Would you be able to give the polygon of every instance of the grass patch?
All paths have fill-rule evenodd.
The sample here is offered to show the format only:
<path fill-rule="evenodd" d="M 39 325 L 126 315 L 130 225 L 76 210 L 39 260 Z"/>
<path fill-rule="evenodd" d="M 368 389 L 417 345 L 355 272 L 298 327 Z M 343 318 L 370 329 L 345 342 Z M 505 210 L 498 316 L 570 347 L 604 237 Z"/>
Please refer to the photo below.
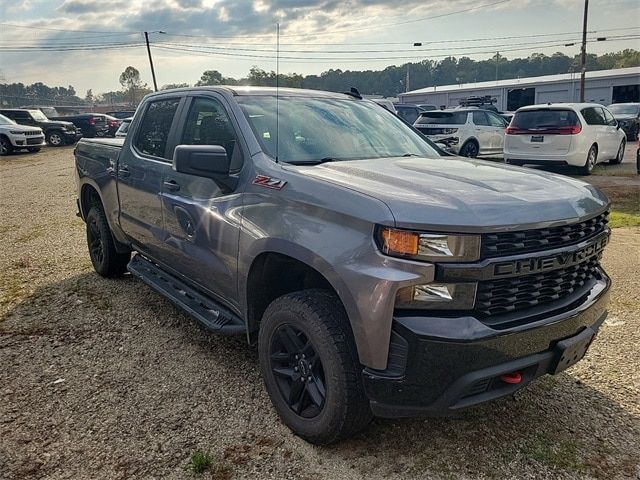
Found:
<path fill-rule="evenodd" d="M 553 439 L 543 436 L 533 438 L 533 439 L 523 447 L 522 451 L 526 456 L 552 468 L 566 471 L 585 472 L 587 466 L 580 461 L 578 445 L 574 440 Z"/>
<path fill-rule="evenodd" d="M 197 474 L 201 474 L 210 469 L 214 465 L 215 461 L 214 457 L 208 453 L 200 451 L 197 451 L 192 454 L 191 459 L 191 468 L 193 472 Z"/>
<path fill-rule="evenodd" d="M 633 227 L 640 226 L 640 213 L 628 213 L 620 211 L 614 210 L 610 213 L 609 222 L 609 226 L 612 228 L 629 227 Z"/>

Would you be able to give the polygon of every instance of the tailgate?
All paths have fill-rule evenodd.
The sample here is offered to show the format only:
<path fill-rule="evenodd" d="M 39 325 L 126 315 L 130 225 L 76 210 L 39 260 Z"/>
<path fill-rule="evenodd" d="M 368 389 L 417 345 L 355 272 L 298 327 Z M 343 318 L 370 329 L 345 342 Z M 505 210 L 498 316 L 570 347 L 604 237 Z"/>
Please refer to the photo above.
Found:
<path fill-rule="evenodd" d="M 508 133 L 505 137 L 505 150 L 512 153 L 531 155 L 531 154 L 552 155 L 565 154 L 569 152 L 573 135 L 559 135 L 529 132 L 526 134 L 521 134 L 513 135 Z"/>

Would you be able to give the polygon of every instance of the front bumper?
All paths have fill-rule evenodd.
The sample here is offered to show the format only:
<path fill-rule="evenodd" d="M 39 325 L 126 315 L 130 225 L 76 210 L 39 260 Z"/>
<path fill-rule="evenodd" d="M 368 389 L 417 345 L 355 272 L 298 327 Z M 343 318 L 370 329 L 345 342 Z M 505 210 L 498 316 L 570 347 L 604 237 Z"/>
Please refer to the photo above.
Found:
<path fill-rule="evenodd" d="M 62 133 L 67 144 L 71 144 L 76 142 L 80 140 L 83 136 L 83 135 L 80 129 L 77 129 L 73 131 L 69 130 L 63 130 Z"/>
<path fill-rule="evenodd" d="M 392 339 L 387 370 L 381 371 L 365 368 L 363 372 L 365 388 L 374 414 L 383 417 L 400 417 L 420 415 L 443 415 L 513 393 L 541 375 L 558 372 L 559 342 L 597 332 L 606 317 L 610 283 L 609 277 L 597 281 L 579 305 L 556 312 L 552 312 L 537 321 L 502 330 L 493 329 L 474 317 L 441 318 L 422 316 L 394 316 Z M 507 383 L 499 377 L 517 371 L 522 376 L 519 383 Z"/>
<path fill-rule="evenodd" d="M 41 147 L 46 145 L 44 135 L 21 135 L 13 134 L 8 137 L 12 145 L 16 148 L 24 148 Z"/>

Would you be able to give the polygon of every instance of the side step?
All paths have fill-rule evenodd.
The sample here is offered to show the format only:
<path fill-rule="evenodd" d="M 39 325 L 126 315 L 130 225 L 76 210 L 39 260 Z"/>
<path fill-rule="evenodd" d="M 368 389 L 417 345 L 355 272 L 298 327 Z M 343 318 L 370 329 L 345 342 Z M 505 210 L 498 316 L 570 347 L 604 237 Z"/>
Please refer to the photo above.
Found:
<path fill-rule="evenodd" d="M 197 320 L 205 327 L 215 333 L 230 335 L 242 334 L 246 332 L 245 325 L 239 317 L 216 302 L 193 289 L 174 276 L 166 272 L 139 254 L 135 254 L 127 266 L 129 272 L 166 297 L 176 305 L 184 310 Z"/>

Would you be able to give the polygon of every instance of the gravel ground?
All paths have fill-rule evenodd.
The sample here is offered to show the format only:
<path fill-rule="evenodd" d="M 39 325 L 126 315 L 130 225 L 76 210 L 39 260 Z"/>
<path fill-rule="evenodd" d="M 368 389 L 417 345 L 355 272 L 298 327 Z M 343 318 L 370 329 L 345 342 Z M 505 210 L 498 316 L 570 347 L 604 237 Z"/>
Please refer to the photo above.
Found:
<path fill-rule="evenodd" d="M 72 148 L 0 158 L 0 424 L 0 479 L 196 478 L 395 479 L 428 478 L 640 478 L 640 229 L 616 229 L 603 261 L 615 283 L 609 317 L 584 361 L 556 377 L 545 377 L 512 398 L 481 407 L 451 419 L 376 420 L 369 429 L 353 439 L 328 448 L 312 447 L 291 434 L 277 419 L 260 380 L 255 351 L 240 339 L 217 337 L 206 332 L 154 292 L 135 279 L 105 280 L 93 273 L 87 255 L 82 221 L 75 217 Z M 196 451 L 209 452 L 214 461 L 202 475 L 191 471 L 191 456 Z"/>

